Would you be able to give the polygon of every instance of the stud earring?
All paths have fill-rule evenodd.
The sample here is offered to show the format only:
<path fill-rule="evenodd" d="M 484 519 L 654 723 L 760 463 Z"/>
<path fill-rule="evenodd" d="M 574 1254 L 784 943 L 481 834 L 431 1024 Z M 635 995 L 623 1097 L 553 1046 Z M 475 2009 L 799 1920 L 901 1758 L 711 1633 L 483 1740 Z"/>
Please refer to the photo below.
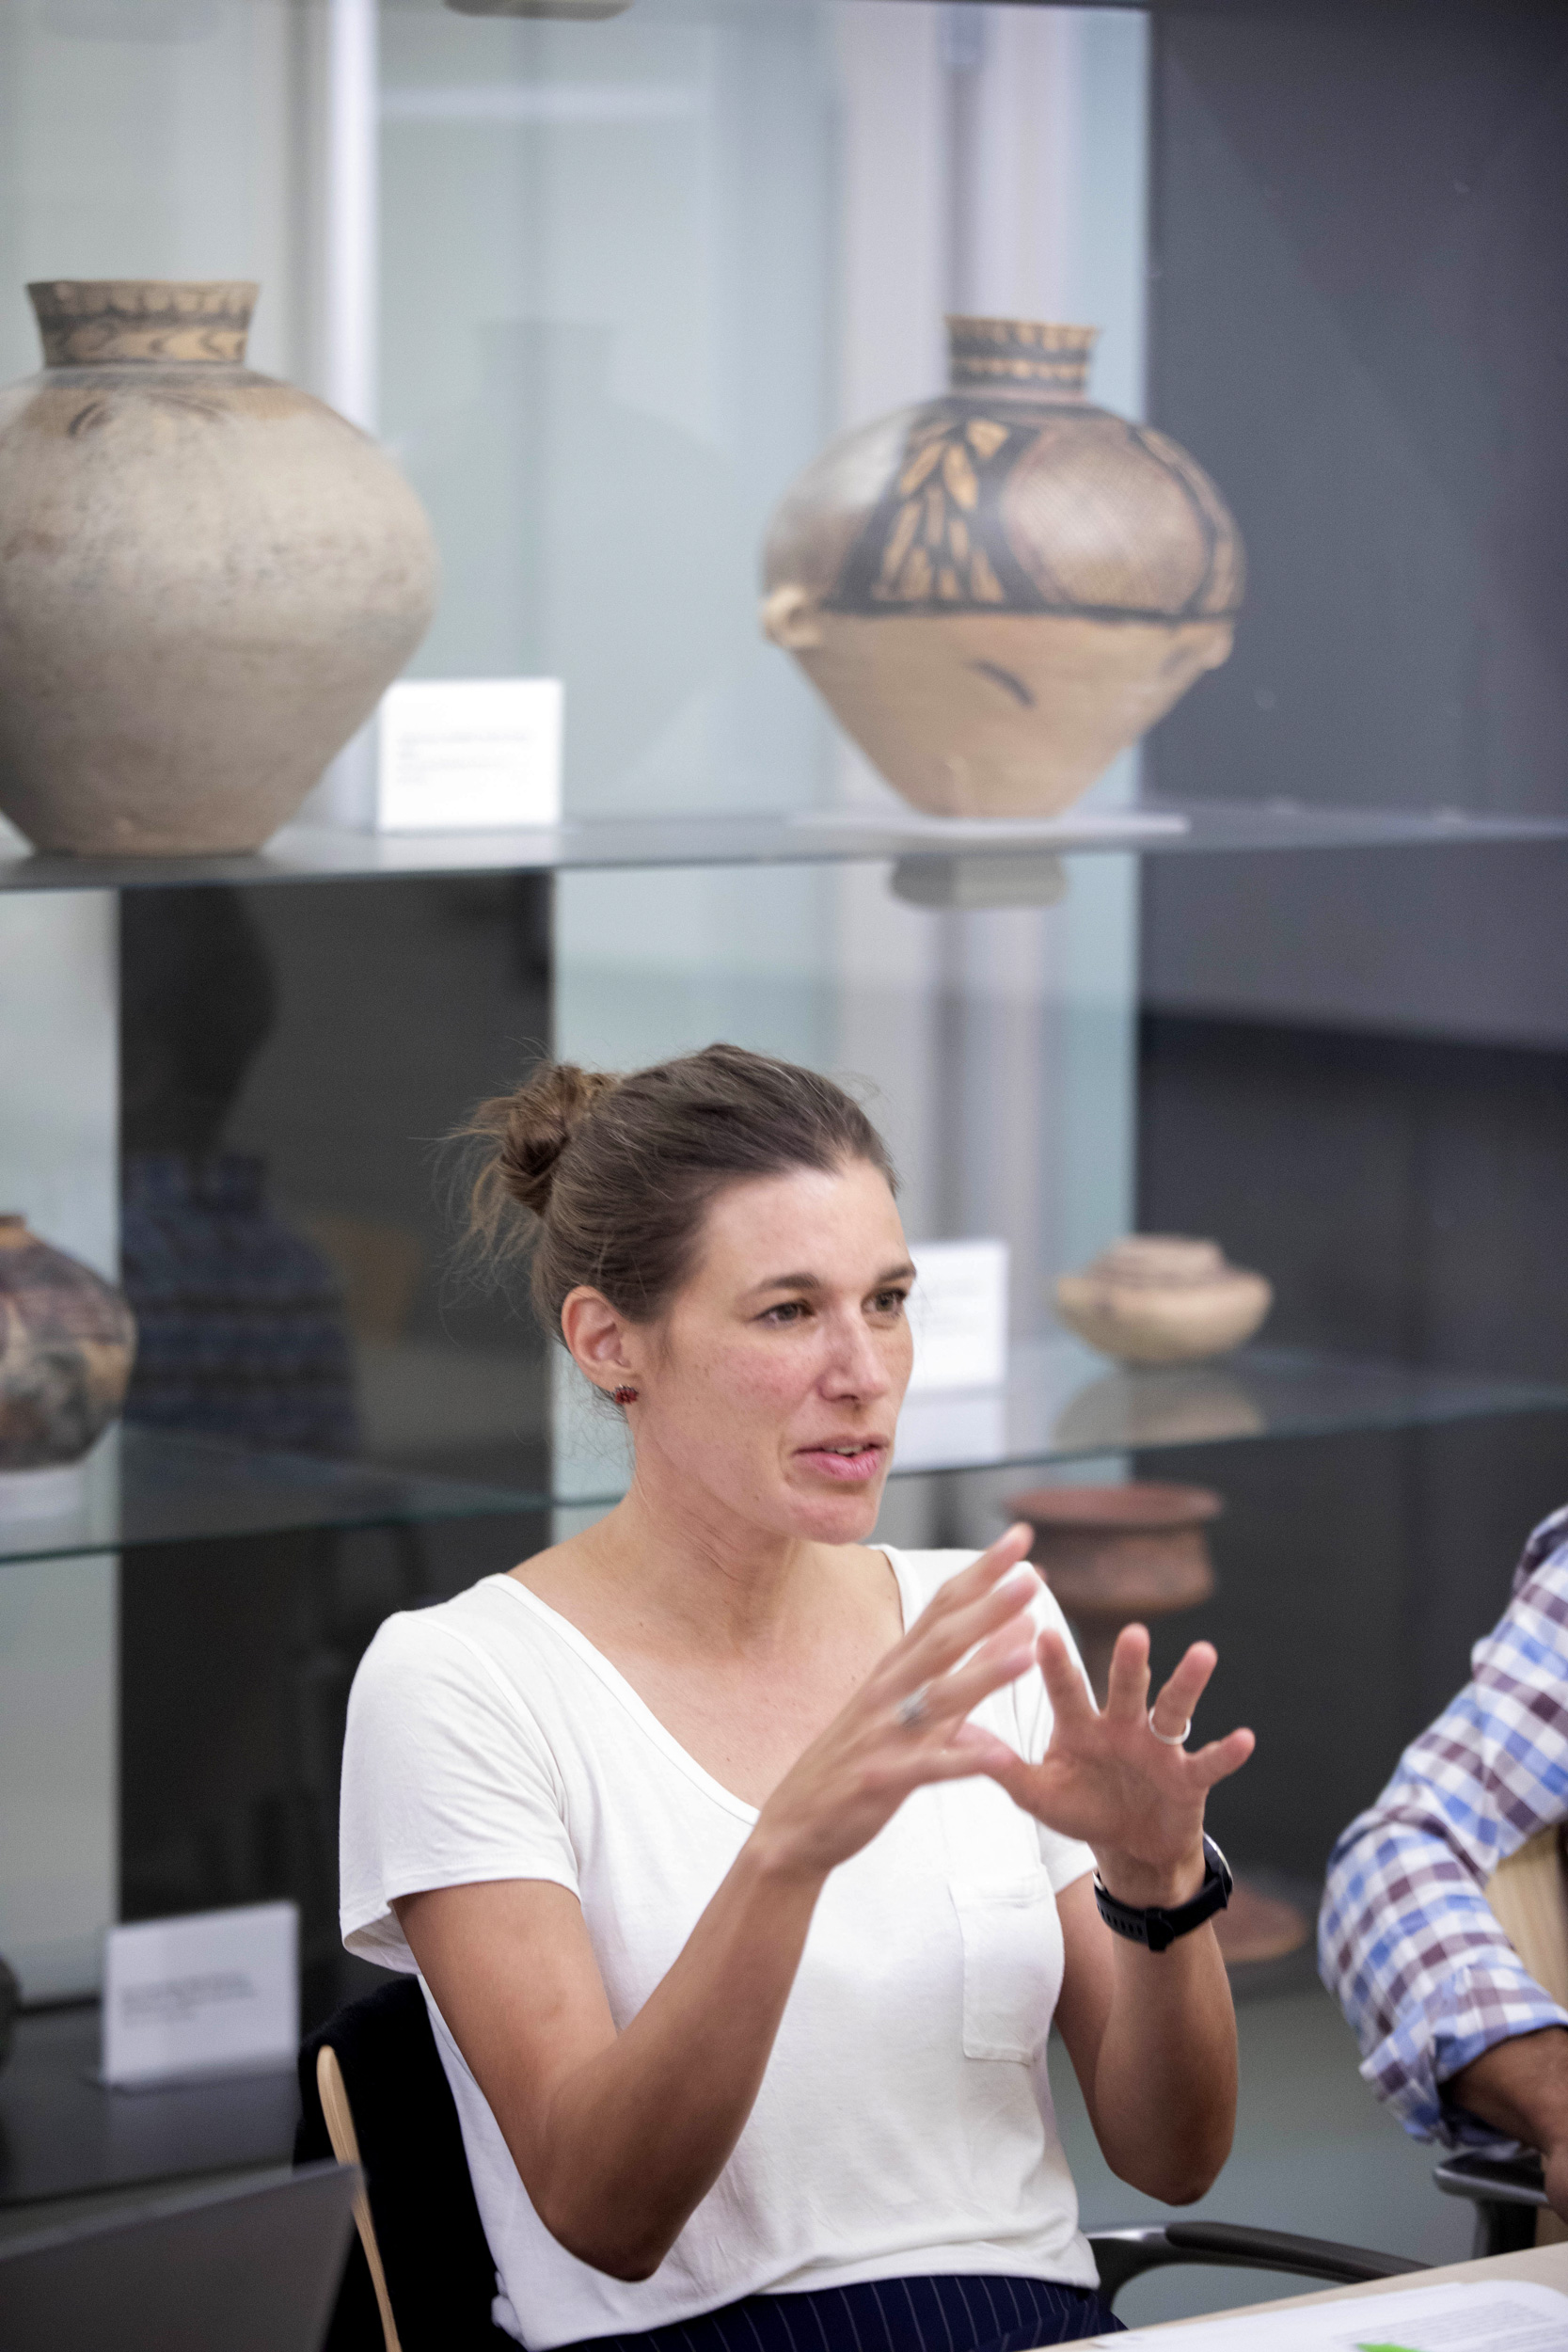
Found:
<path fill-rule="evenodd" d="M 624 1406 L 638 1400 L 640 1392 L 634 1386 L 620 1386 L 613 1391 L 613 1401 L 618 1405 Z"/>

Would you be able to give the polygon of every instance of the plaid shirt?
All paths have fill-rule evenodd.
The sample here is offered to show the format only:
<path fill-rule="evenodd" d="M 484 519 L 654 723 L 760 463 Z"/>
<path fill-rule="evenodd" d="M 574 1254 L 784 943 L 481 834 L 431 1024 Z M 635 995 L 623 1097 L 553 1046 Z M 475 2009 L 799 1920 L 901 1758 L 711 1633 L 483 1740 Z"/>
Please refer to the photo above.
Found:
<path fill-rule="evenodd" d="M 1568 1821 L 1568 1512 L 1565 1506 L 1535 1530 L 1521 1559 L 1509 1609 L 1472 1653 L 1472 1679 L 1404 1755 L 1380 1799 L 1344 1832 L 1331 1858 L 1319 1930 L 1319 1971 L 1358 2033 L 1364 2076 L 1415 2137 L 1500 2151 L 1513 2143 L 1444 2103 L 1442 2086 L 1487 2048 L 1505 2039 L 1550 2026 L 1568 2026 L 1568 2016 L 1530 1979 L 1490 1912 L 1483 1889 L 1493 1871 L 1544 1826 Z"/>

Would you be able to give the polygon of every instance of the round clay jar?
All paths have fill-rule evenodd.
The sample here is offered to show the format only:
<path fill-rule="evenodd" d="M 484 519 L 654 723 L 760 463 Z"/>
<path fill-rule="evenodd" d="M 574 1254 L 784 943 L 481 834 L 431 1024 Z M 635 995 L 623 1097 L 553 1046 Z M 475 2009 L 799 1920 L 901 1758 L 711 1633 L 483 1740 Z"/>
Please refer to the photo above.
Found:
<path fill-rule="evenodd" d="M 438 563 L 427 516 L 398 467 L 365 433 L 309 394 L 245 366 L 253 283 L 136 281 L 49 281 L 29 286 L 47 364 L 0 398 L 0 809 L 39 850 L 98 855 L 251 851 L 289 818 L 414 651 L 434 612 Z"/>

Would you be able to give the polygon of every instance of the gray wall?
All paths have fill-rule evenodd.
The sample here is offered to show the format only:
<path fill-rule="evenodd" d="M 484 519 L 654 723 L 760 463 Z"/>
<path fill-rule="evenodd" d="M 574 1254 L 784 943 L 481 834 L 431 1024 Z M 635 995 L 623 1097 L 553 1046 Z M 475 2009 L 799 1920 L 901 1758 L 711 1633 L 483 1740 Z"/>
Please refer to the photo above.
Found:
<path fill-rule="evenodd" d="M 1190 448 L 1222 485 L 1246 535 L 1252 579 L 1231 663 L 1201 683 L 1148 742 L 1148 782 L 1171 796 L 1568 812 L 1568 13 L 1510 3 L 1266 10 L 1255 5 L 1156 17 L 1149 417 Z M 1276 1282 L 1271 1342 L 1568 1377 L 1568 1293 L 1561 1239 L 1568 1189 L 1568 850 L 1433 850 L 1146 860 L 1138 1215 L 1145 1229 L 1210 1232 Z M 1215 1545 L 1222 1587 L 1211 1610 L 1161 1630 L 1163 1645 L 1206 1631 L 1222 1650 L 1213 1720 L 1257 1724 L 1259 1758 L 1216 1798 L 1215 1823 L 1245 1861 L 1306 1874 L 1465 1671 L 1466 1649 L 1505 1601 L 1513 1561 L 1531 1522 L 1568 1492 L 1568 1421 L 1543 1414 L 1438 1431 L 1141 1457 L 1141 1474 L 1193 1476 L 1227 1496 Z"/>
<path fill-rule="evenodd" d="M 1394 3 L 1370 9 L 1244 7 L 1156 19 L 1149 414 L 1210 468 L 1235 509 L 1247 543 L 1252 579 L 1232 661 L 1196 689 L 1150 741 L 1149 781 L 1169 795 L 1550 812 L 1568 808 L 1568 14 L 1542 5 Z M 1560 905 L 1568 854 L 1433 853 L 1151 863 L 1147 902 L 1147 996 L 1152 1002 L 1553 1043 L 1568 1033 Z"/>

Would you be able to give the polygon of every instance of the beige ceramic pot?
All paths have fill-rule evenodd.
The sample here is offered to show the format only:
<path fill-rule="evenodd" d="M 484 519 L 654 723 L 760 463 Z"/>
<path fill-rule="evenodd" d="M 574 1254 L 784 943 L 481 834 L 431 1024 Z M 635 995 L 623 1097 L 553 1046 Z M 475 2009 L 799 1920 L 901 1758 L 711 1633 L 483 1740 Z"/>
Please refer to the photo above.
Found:
<path fill-rule="evenodd" d="M 425 512 L 396 467 L 372 440 L 315 399 L 243 365 L 254 285 L 55 282 L 29 287 L 44 342 L 45 371 L 0 393 L 0 808 L 40 850 L 145 855 L 255 849 L 291 815 L 419 644 L 434 610 L 438 564 Z"/>
<path fill-rule="evenodd" d="M 1061 1277 L 1055 1286 L 1055 1307 L 1063 1323 L 1101 1352 L 1126 1362 L 1151 1365 L 1203 1359 L 1239 1347 L 1259 1329 L 1273 1302 L 1272 1287 L 1263 1276 L 1231 1266 L 1213 1242 L 1167 1236 L 1132 1236 L 1117 1243 L 1081 1272 Z"/>
<path fill-rule="evenodd" d="M 795 656 L 844 727 L 894 787 L 919 809 L 940 816 L 1050 817 L 1065 809 L 1205 671 L 1228 657 L 1244 573 L 1240 534 L 1213 483 L 1175 442 L 1089 404 L 1084 395 L 1094 328 L 1013 321 L 951 318 L 951 392 L 856 431 L 833 443 L 784 497 L 765 548 L 765 631 Z"/>
<path fill-rule="evenodd" d="M 135 1356 L 135 1326 L 122 1294 L 88 1267 L 34 1236 L 19 1215 L 0 1215 L 0 1472 L 43 1470 L 73 1463 L 87 1452 L 122 1407 Z"/>

